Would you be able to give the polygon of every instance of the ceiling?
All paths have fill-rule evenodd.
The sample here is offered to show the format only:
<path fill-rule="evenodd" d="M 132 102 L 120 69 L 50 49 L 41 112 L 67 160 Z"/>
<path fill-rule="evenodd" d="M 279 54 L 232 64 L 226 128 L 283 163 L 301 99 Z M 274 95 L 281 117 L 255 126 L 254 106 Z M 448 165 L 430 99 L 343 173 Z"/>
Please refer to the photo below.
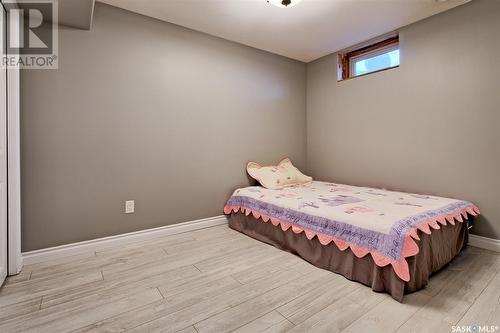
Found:
<path fill-rule="evenodd" d="M 468 0 L 304 0 L 292 8 L 279 8 L 262 0 L 98 0 L 101 2 L 230 40 L 298 60 L 308 62 L 334 52 L 383 34 L 470 1 Z"/>

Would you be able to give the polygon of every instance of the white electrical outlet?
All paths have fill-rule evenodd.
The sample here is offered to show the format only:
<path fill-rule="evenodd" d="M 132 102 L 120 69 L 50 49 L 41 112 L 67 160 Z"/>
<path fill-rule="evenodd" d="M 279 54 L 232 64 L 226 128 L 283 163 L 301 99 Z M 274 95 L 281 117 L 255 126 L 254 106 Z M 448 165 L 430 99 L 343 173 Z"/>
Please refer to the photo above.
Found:
<path fill-rule="evenodd" d="M 127 214 L 134 213 L 135 209 L 135 201 L 133 200 L 129 200 L 125 201 L 125 213 Z"/>

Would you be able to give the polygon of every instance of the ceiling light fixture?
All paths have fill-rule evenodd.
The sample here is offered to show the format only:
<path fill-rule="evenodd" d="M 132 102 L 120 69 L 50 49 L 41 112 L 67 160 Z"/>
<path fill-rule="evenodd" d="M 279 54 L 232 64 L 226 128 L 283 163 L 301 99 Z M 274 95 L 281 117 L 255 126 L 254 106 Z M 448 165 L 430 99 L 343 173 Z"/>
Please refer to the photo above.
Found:
<path fill-rule="evenodd" d="M 267 3 L 270 3 L 278 7 L 283 8 L 287 8 L 292 7 L 302 1 L 300 0 L 267 0 Z"/>

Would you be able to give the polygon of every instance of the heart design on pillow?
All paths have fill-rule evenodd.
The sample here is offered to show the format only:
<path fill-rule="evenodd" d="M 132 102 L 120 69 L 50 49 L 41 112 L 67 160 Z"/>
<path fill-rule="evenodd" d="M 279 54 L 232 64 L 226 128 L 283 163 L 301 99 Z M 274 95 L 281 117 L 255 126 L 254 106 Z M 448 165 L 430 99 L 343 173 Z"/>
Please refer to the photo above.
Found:
<path fill-rule="evenodd" d="M 262 166 L 255 162 L 249 162 L 247 165 L 247 171 L 249 175 L 260 183 L 264 187 L 270 189 L 281 189 L 285 187 L 304 184 L 312 181 L 312 177 L 306 176 L 295 167 L 291 162 L 289 158 L 285 158 L 275 166 Z"/>

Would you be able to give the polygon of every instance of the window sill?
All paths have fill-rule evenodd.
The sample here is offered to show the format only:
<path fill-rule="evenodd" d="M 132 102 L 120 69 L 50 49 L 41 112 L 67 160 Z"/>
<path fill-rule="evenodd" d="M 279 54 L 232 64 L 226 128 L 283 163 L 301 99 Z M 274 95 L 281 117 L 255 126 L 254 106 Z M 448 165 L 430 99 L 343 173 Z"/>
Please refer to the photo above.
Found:
<path fill-rule="evenodd" d="M 398 66 L 394 66 L 385 68 L 367 73 L 362 74 L 355 76 L 350 77 L 343 79 L 337 79 L 337 83 L 338 82 L 346 81 L 373 74 L 389 70 L 394 69 L 400 67 L 400 65 L 396 65 Z"/>

